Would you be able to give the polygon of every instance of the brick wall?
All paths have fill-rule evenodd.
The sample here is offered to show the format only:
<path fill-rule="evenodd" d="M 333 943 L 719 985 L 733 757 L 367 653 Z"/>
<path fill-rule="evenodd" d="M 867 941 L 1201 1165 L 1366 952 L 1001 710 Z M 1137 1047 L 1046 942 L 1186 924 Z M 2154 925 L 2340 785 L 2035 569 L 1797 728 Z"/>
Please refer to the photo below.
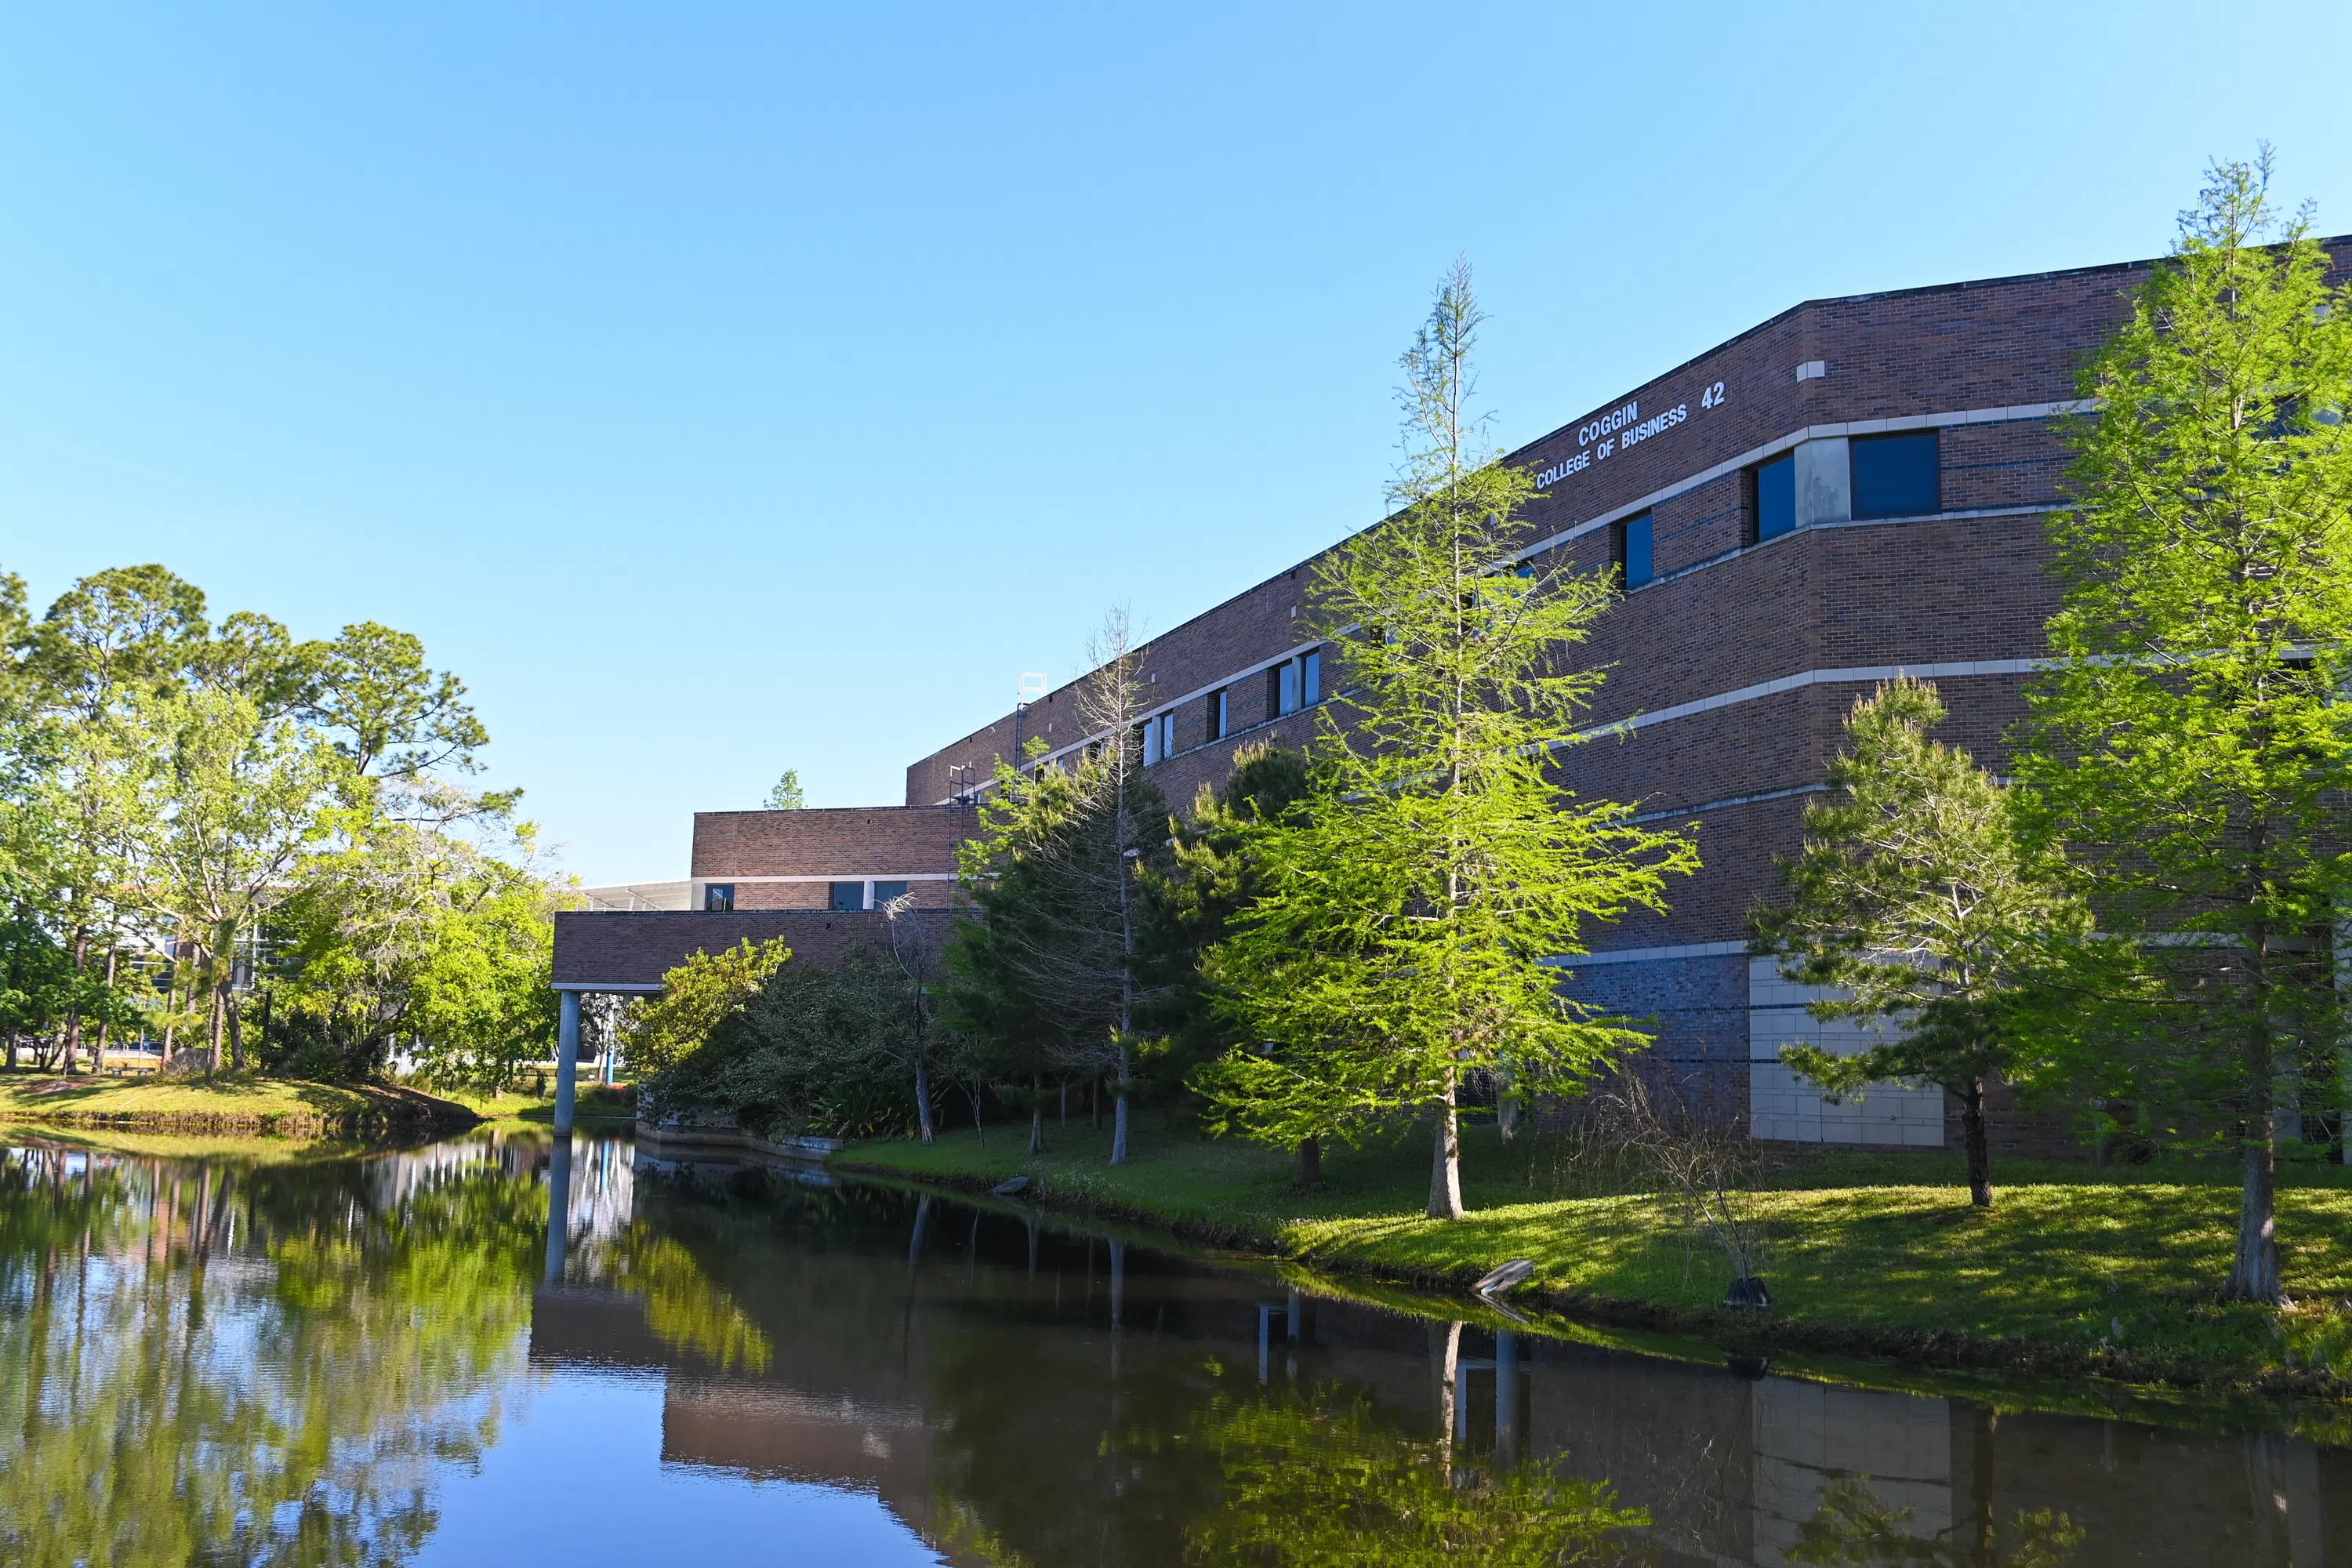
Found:
<path fill-rule="evenodd" d="M 1773 860 L 1798 848 L 1804 804 L 1820 788 L 1852 702 L 1884 671 L 1941 665 L 1999 666 L 1932 673 L 1952 714 L 1940 736 L 2001 767 L 2005 733 L 2022 713 L 2023 662 L 2041 657 L 2055 593 L 2046 573 L 2045 512 L 2062 500 L 2064 455 L 2049 412 L 2074 396 L 2077 368 L 2120 320 L 2147 262 L 1802 303 L 1550 432 L 1508 457 L 1539 477 L 1528 536 L 1539 571 L 1603 572 L 1613 565 L 1615 521 L 1649 511 L 1656 576 L 1603 613 L 1578 658 L 1606 675 L 1588 722 L 1639 725 L 1563 750 L 1556 760 L 1562 786 L 1590 797 L 1632 801 L 1658 821 L 1692 820 L 1705 869 L 1669 889 L 1672 909 L 1587 934 L 1596 950 L 1670 949 L 1739 940 L 1750 908 L 1778 889 Z M 1240 746 L 1265 739 L 1303 745 L 1318 721 L 1311 711 L 1267 722 L 1260 667 L 1300 649 L 1314 559 L 1258 584 L 1154 640 L 1143 651 L 1146 709 L 1175 712 L 1180 752 L 1152 776 L 1174 809 L 1225 776 Z M 1941 510 L 1927 517 L 1859 521 L 1825 521 L 1750 544 L 1741 468 L 1799 443 L 1865 437 L 1888 420 L 1938 430 Z M 1725 1094 L 1747 1069 L 1754 1023 L 1743 959 L 1580 967 L 1570 991 L 1611 1010 L 1656 1018 L 1661 1061 L 1692 1067 Z M 1011 714 L 908 766 L 906 798 L 911 806 L 949 798 L 957 763 L 986 773 L 1014 750 Z M 1085 740 L 1080 681 L 1049 693 L 1017 721 L 1056 751 Z M 2055 1121 L 2010 1118 L 2021 1148 L 2063 1144 Z M 1232 738 L 1208 741 L 1209 693 L 1230 685 Z M 1339 647 L 1325 648 L 1325 693 L 1345 688 Z M 2340 279 L 2352 265 L 2352 237 L 2329 241 Z"/>

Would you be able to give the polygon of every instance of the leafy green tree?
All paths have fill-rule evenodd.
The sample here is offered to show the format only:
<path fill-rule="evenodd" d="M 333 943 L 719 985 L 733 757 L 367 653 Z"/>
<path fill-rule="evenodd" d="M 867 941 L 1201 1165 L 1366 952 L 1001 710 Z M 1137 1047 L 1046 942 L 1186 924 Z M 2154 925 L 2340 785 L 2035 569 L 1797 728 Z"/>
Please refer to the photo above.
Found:
<path fill-rule="evenodd" d="M 18 704 L 11 723 L 12 807 L 42 824 L 38 863 L 17 862 L 19 884 L 58 932 L 78 978 L 135 936 L 145 901 L 126 890 L 137 874 L 126 844 L 141 819 L 134 782 L 146 759 L 145 742 L 132 717 L 138 707 L 182 686 L 203 658 L 210 635 L 202 592 L 158 564 L 107 570 L 79 580 L 52 603 L 37 623 L 19 619 Z M 72 1071 L 81 1035 L 80 1012 L 73 1008 L 63 1020 L 62 1066 Z M 11 835 L 20 850 L 32 837 Z"/>
<path fill-rule="evenodd" d="M 2137 951 L 2155 988 L 2100 1001 L 2117 1036 L 2137 1037 L 2136 1087 L 2232 1124 L 2242 1163 L 2242 1202 L 2229 1296 L 2280 1302 L 2273 1191 L 2282 1083 L 2333 1066 L 2345 1015 L 2312 948 L 2324 943 L 2352 886 L 2343 806 L 2352 778 L 2352 290 L 2327 287 L 2328 259 L 2300 218 L 2282 223 L 2268 200 L 2269 150 L 2252 164 L 2217 163 L 2172 252 L 2137 291 L 2128 319 L 2082 373 L 2086 410 L 2066 423 L 2073 503 L 2050 520 L 2063 605 L 2049 625 L 2053 668 L 2035 683 L 2021 775 L 2048 805 L 2047 831 L 2063 841 L 2110 929 L 2147 935 Z"/>
<path fill-rule="evenodd" d="M 1324 705 L 1315 752 L 1319 790 L 1307 809 L 1252 832 L 1248 843 L 1265 888 L 1213 957 L 1210 973 L 1244 1037 L 1265 1047 L 1234 1050 L 1196 1081 L 1225 1125 L 1285 1145 L 1415 1111 L 1433 1123 L 1431 1217 L 1461 1217 L 1456 1095 L 1465 1073 L 1507 1066 L 1524 1090 L 1574 1084 L 1647 1039 L 1625 1021 L 1594 1016 L 1561 996 L 1557 959 L 1581 952 L 1587 923 L 1663 905 L 1665 876 L 1696 868 L 1688 839 L 1637 826 L 1627 805 L 1576 800 L 1549 766 L 1602 676 L 1568 663 L 1613 591 L 1609 578 L 1511 565 L 1535 492 L 1531 475 L 1498 461 L 1467 405 L 1479 312 L 1463 264 L 1441 286 L 1431 317 L 1404 357 L 1407 459 L 1391 491 L 1400 510 L 1318 564 L 1307 624 L 1342 651 L 1348 689 Z"/>
<path fill-rule="evenodd" d="M 520 1064 L 548 1059 L 558 1046 L 558 1001 L 551 982 L 553 900 L 548 884 L 524 868 L 488 859 L 468 878 L 447 888 L 433 925 L 431 944 L 414 983 L 414 1008 L 407 1021 L 419 1043 L 421 1063 L 432 1077 L 503 1091 L 513 1084 Z"/>
<path fill-rule="evenodd" d="M 2022 836 L 2011 793 L 1963 752 L 1927 738 L 1946 713 L 1934 685 L 1903 678 L 1856 701 L 1846 721 L 1846 743 L 1828 773 L 1832 798 L 1808 808 L 1802 854 L 1780 863 L 1789 901 L 1754 911 L 1752 951 L 1778 956 L 1788 977 L 1841 993 L 1809 1005 L 1815 1017 L 1882 1019 L 1895 1026 L 1894 1037 L 1852 1056 L 1835 1057 L 1817 1047 L 1784 1047 L 1782 1060 L 1833 1094 L 1860 1096 L 1873 1081 L 1910 1078 L 1934 1082 L 1960 1099 L 1972 1204 L 1992 1205 L 1985 1104 L 1988 1083 L 1998 1077 L 2021 1085 L 2050 1068 L 2049 1054 L 2020 1009 L 2048 979 L 2050 943 L 2088 934 L 2088 912 L 2066 888 L 2063 859 Z"/>
<path fill-rule="evenodd" d="M 234 1068 L 242 1071 L 244 1053 L 237 965 L 268 911 L 329 847 L 346 817 L 347 763 L 291 718 L 269 718 L 249 696 L 199 685 L 148 696 L 135 705 L 146 763 L 138 777 L 138 808 L 126 833 L 124 858 L 132 864 L 131 890 L 152 913 L 190 934 L 210 992 L 209 1066 L 217 1070 L 226 1037 Z"/>
<path fill-rule="evenodd" d="M 791 950 L 781 938 L 756 944 L 746 939 L 716 953 L 696 952 L 664 975 L 664 990 L 656 996 L 628 1004 L 624 1032 L 625 1058 L 634 1073 L 649 1076 L 667 1071 L 705 1043 L 719 1026 L 741 1009 L 791 957 Z"/>
<path fill-rule="evenodd" d="M 927 1040 L 919 1022 L 917 985 L 887 948 L 877 945 L 853 948 L 835 967 L 787 963 L 774 971 L 740 1009 L 713 1026 L 705 1041 L 646 1084 L 656 1104 L 724 1110 L 744 1127 L 779 1137 L 812 1133 L 862 1137 L 901 1131 L 910 1123 L 909 1082 L 920 1074 Z"/>
<path fill-rule="evenodd" d="M 335 743 L 360 775 L 411 781 L 438 771 L 471 772 L 477 752 L 489 742 L 488 732 L 465 699 L 465 686 L 453 673 L 429 669 L 420 638 L 370 621 L 346 626 L 333 642 L 303 646 L 303 711 L 310 721 L 335 737 Z"/>
<path fill-rule="evenodd" d="M 772 810 L 797 810 L 805 808 L 804 792 L 796 769 L 786 769 L 765 800 L 765 808 Z"/>
<path fill-rule="evenodd" d="M 1143 1002 L 1139 1011 L 1139 1027 L 1153 1042 L 1144 1059 L 1151 1078 L 1167 1087 L 1180 1087 L 1208 1064 L 1245 1041 L 1228 1009 L 1219 1005 L 1202 960 L 1228 936 L 1234 917 L 1255 902 L 1261 882 L 1246 840 L 1252 827 L 1278 819 L 1310 793 L 1309 767 L 1305 753 L 1261 743 L 1241 749 L 1232 773 L 1218 786 L 1201 785 L 1189 819 L 1171 819 L 1171 866 L 1147 877 L 1147 913 L 1142 941 Z M 1299 1143 L 1303 1180 L 1310 1185 L 1319 1179 L 1319 1140 L 1311 1134 Z"/>

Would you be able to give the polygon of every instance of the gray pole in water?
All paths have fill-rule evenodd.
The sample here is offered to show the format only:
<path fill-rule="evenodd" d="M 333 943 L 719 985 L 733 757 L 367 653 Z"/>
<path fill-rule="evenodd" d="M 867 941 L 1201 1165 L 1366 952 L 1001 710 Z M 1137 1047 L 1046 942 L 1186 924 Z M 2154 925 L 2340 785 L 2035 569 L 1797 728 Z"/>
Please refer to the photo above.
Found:
<path fill-rule="evenodd" d="M 567 1142 L 573 1127 L 575 1089 L 574 1080 L 580 1040 L 581 1000 L 579 992 L 567 989 L 561 994 L 558 1074 L 554 1111 L 554 1131 L 560 1144 Z"/>
<path fill-rule="evenodd" d="M 567 1247 L 572 1154 L 571 1138 L 567 1135 L 558 1139 L 553 1145 L 549 1177 L 549 1203 L 546 1244 L 545 1283 L 553 1287 L 562 1283 Z M 567 1001 L 573 994 L 566 992 Z"/>
<path fill-rule="evenodd" d="M 1509 1331 L 1497 1330 L 1495 1336 L 1496 1412 L 1496 1450 L 1498 1468 L 1508 1468 L 1517 1463 L 1518 1405 L 1517 1335 Z"/>

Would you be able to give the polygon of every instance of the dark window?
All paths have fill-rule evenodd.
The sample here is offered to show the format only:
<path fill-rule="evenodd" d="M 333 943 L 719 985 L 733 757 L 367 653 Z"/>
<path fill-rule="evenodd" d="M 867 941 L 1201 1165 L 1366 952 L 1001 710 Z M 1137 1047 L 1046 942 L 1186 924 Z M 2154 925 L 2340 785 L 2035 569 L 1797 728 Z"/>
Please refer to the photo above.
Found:
<path fill-rule="evenodd" d="M 1616 530 L 1617 557 L 1622 574 L 1622 585 L 1629 590 L 1648 583 L 1653 577 L 1653 517 L 1645 513 L 1619 523 Z"/>
<path fill-rule="evenodd" d="M 1229 733 L 1229 689 L 1219 689 L 1209 698 L 1207 719 L 1207 738 L 1211 741 L 1222 739 Z"/>
<path fill-rule="evenodd" d="M 1932 513 L 1940 510 L 1937 433 L 1932 430 L 1920 433 L 1854 438 L 1851 442 L 1853 516 L 1858 519 Z"/>
<path fill-rule="evenodd" d="M 909 884 L 904 880 L 877 880 L 873 885 L 873 905 L 877 909 L 894 900 L 906 896 Z"/>
<path fill-rule="evenodd" d="M 734 885 L 711 883 L 705 886 L 705 911 L 717 912 L 731 911 L 734 907 Z"/>
<path fill-rule="evenodd" d="M 1269 668 L 1265 672 L 1265 715 L 1269 720 L 1291 711 L 1295 704 L 1295 668 L 1286 664 Z"/>
<path fill-rule="evenodd" d="M 1760 542 L 1790 531 L 1795 526 L 1794 453 L 1790 452 L 1749 470 L 1748 505 L 1751 542 Z"/>
<path fill-rule="evenodd" d="M 866 908 L 865 896 L 865 884 L 861 881 L 834 881 L 829 884 L 829 910 L 845 912 L 860 910 Z"/>
<path fill-rule="evenodd" d="M 1158 738 L 1157 749 L 1158 760 L 1164 761 L 1176 754 L 1178 749 L 1176 740 L 1175 716 L 1173 711 L 1160 715 L 1150 721 L 1149 728 L 1156 731 Z"/>
<path fill-rule="evenodd" d="M 1320 650 L 1305 653 L 1300 662 L 1300 705 L 1310 707 L 1320 702 Z"/>

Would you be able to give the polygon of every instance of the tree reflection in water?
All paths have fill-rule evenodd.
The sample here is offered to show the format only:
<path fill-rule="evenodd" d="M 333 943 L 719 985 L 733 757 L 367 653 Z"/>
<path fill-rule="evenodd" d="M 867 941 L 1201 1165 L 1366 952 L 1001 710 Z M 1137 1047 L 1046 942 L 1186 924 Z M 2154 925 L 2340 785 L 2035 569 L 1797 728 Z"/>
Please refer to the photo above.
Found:
<path fill-rule="evenodd" d="M 1980 1520 L 1971 1541 L 1920 1536 L 1906 1529 L 1913 1510 L 1885 1507 L 1866 1481 L 1843 1476 L 1827 1483 L 1816 1516 L 1799 1526 L 1796 1544 L 1786 1553 L 1788 1563 L 1811 1568 L 1877 1568 L 1881 1565 L 1925 1564 L 1931 1568 L 2065 1568 L 2086 1534 L 2063 1513 L 2046 1509 L 2016 1513 L 2002 1540 L 1989 1518 Z"/>
<path fill-rule="evenodd" d="M 500 1384 L 519 1369 L 541 1217 L 533 1190 L 488 1160 L 406 1189 L 395 1214 L 374 1210 L 365 1166 L 271 1168 L 99 1156 L 38 1146 L 12 1152 L 0 1163 L 0 1421 L 15 1438 L 0 1468 L 0 1555 L 16 1563 L 373 1563 L 407 1558 L 435 1526 L 428 1471 L 446 1462 L 471 1463 L 498 1437 Z"/>
<path fill-rule="evenodd" d="M 1221 1504 L 1191 1527 L 1187 1542 L 1194 1561 L 1320 1568 L 1378 1563 L 1388 1568 L 1473 1564 L 1498 1568 L 1622 1561 L 1638 1543 L 1624 1536 L 1651 1523 L 1646 1510 L 1618 1506 L 1609 1484 L 1572 1477 L 1556 1464 L 1541 1461 L 1483 1468 L 1457 1462 L 1448 1443 L 1417 1441 L 1380 1425 L 1369 1404 L 1318 1388 L 1235 1404 L 1220 1397 L 1205 1413 L 1191 1440 L 1216 1454 L 1223 1482 Z"/>

